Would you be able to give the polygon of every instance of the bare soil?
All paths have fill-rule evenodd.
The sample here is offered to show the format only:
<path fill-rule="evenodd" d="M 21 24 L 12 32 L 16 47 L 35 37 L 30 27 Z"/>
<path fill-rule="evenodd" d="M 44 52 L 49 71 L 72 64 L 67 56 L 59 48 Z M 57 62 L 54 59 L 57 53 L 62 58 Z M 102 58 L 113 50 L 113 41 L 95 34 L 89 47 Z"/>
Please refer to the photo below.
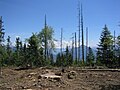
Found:
<path fill-rule="evenodd" d="M 2 69 L 2 74 L 0 77 L 0 90 L 120 90 L 120 70 L 118 69 L 116 70 L 115 68 L 114 70 L 112 69 L 101 70 L 97 69 L 84 69 L 72 67 L 68 68 L 64 68 L 64 70 L 63 70 L 60 68 L 55 67 L 53 68 L 46 68 L 44 67 L 31 69 L 23 70 L 17 70 L 14 68 L 8 68 L 8 67 Z M 51 73 L 55 75 L 60 76 L 60 78 L 50 78 L 40 77 L 43 75 L 47 74 L 51 74 Z"/>

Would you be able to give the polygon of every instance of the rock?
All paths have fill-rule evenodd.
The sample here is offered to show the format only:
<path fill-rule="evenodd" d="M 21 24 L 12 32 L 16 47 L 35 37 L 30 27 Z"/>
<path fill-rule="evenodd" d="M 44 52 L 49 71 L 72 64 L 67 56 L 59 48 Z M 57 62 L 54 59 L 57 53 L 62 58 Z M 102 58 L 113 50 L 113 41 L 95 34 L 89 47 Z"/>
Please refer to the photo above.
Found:
<path fill-rule="evenodd" d="M 74 71 L 72 71 L 68 73 L 68 79 L 75 79 L 77 75 L 78 74 Z"/>
<path fill-rule="evenodd" d="M 38 79 L 41 79 L 42 78 L 40 74 L 38 77 Z"/>
<path fill-rule="evenodd" d="M 108 77 L 111 77 L 111 75 L 108 75 Z"/>
<path fill-rule="evenodd" d="M 56 72 L 55 75 L 60 76 L 62 76 L 62 73 L 60 72 Z"/>
<path fill-rule="evenodd" d="M 37 80 L 33 79 L 31 80 L 34 82 Z"/>
<path fill-rule="evenodd" d="M 28 90 L 34 90 L 32 89 L 25 89 Z"/>
<path fill-rule="evenodd" d="M 37 83 L 34 83 L 33 86 L 37 86 Z"/>
<path fill-rule="evenodd" d="M 27 76 L 30 78 L 38 74 L 33 72 L 31 74 L 30 72 Z"/>
<path fill-rule="evenodd" d="M 38 74 L 33 72 L 28 75 L 34 75 Z"/>
<path fill-rule="evenodd" d="M 27 76 L 30 78 L 33 76 L 29 75 Z"/>
<path fill-rule="evenodd" d="M 65 69 L 64 68 L 61 70 L 63 74 L 64 72 L 65 74 Z"/>
<path fill-rule="evenodd" d="M 56 81 L 60 81 L 62 79 L 60 78 L 56 77 L 58 78 L 52 78 Z"/>

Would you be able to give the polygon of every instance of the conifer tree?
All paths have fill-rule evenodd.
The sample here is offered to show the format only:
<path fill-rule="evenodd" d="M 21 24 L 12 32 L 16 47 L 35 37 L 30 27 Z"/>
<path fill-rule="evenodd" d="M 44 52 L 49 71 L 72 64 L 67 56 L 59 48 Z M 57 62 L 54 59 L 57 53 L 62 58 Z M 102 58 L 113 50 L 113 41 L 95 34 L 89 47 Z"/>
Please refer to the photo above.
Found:
<path fill-rule="evenodd" d="M 116 44 L 117 48 L 116 50 L 117 54 L 116 56 L 117 58 L 117 67 L 120 67 L 120 34 L 117 38 L 117 46 Z"/>
<path fill-rule="evenodd" d="M 66 50 L 65 56 L 66 62 L 66 66 L 71 66 L 73 62 L 72 57 L 72 55 L 70 51 L 69 52 L 69 47 L 67 45 Z"/>
<path fill-rule="evenodd" d="M 4 59 L 4 50 L 5 52 L 3 44 L 4 40 L 4 35 L 5 33 L 3 28 L 3 24 L 1 23 L 3 23 L 2 19 L 2 15 L 0 18 L 0 76 L 2 73 L 2 66 Z"/>
<path fill-rule="evenodd" d="M 2 19 L 2 15 L 0 18 L 0 44 L 2 47 L 2 43 L 4 40 L 4 33 L 5 35 L 4 29 L 2 23 L 3 23 Z"/>
<path fill-rule="evenodd" d="M 38 51 L 38 39 L 36 34 L 33 34 L 28 40 L 28 59 L 29 61 L 28 62 L 31 67 L 35 64 L 36 64 L 36 60 L 37 61 L 39 56 Z"/>
<path fill-rule="evenodd" d="M 21 60 L 22 58 L 21 63 L 22 63 L 21 66 L 26 67 L 28 63 L 27 53 L 28 55 L 27 46 L 25 42 L 24 45 L 23 45 L 21 53 L 22 57 Z M 21 45 L 20 44 L 20 46 L 21 46 Z"/>
<path fill-rule="evenodd" d="M 12 52 L 11 45 L 10 36 L 8 36 L 7 40 L 6 53 L 7 53 L 6 57 L 5 64 L 10 65 L 12 65 Z"/>
<path fill-rule="evenodd" d="M 50 65 L 53 66 L 54 66 L 54 58 L 52 52 L 50 55 Z"/>
<path fill-rule="evenodd" d="M 59 52 L 56 57 L 56 64 L 55 62 L 56 66 L 61 66 L 62 62 L 61 61 L 61 54 Z"/>
<path fill-rule="evenodd" d="M 28 61 L 25 60 L 28 66 L 29 64 L 31 68 L 32 67 L 34 66 L 37 67 L 46 65 L 46 62 L 42 59 L 44 59 L 43 56 L 43 50 L 42 46 L 39 45 L 40 42 L 39 41 L 38 35 L 33 33 L 33 34 L 28 40 L 28 44 L 27 49 L 25 49 L 26 47 L 24 44 L 24 52 L 26 52 L 26 56 L 25 56 L 27 60 Z"/>
<path fill-rule="evenodd" d="M 19 50 L 20 44 L 20 38 L 18 36 L 16 39 L 16 52 L 20 51 Z"/>
<path fill-rule="evenodd" d="M 7 41 L 7 52 L 10 57 L 11 51 L 11 45 L 10 36 L 8 36 Z"/>
<path fill-rule="evenodd" d="M 110 67 L 112 65 L 113 61 L 113 37 L 108 29 L 106 25 L 104 26 L 106 27 L 104 27 L 100 37 L 100 41 L 97 49 L 97 63 L 104 65 L 108 67 Z"/>
<path fill-rule="evenodd" d="M 16 66 L 20 66 L 20 38 L 18 37 L 16 37 L 16 43 L 15 47 L 16 49 L 14 53 L 14 61 Z"/>
<path fill-rule="evenodd" d="M 91 66 L 95 63 L 94 62 L 95 57 L 91 47 L 90 46 L 88 52 L 87 56 L 87 60 L 86 61 L 87 65 Z"/>

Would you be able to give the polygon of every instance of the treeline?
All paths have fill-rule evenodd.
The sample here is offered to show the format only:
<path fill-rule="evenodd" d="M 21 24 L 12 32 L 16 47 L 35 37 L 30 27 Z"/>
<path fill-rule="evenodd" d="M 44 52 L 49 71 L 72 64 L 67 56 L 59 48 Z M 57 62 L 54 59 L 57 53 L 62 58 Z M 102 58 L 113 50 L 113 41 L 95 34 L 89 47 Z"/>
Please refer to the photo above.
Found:
<path fill-rule="evenodd" d="M 91 66 L 96 66 L 94 65 L 110 67 L 115 68 L 119 68 L 120 66 L 120 35 L 115 38 L 111 34 L 106 25 L 105 26 L 101 34 L 99 43 L 97 49 L 97 55 L 95 56 L 92 50 L 93 49 L 89 47 L 86 59 L 87 60 L 83 62 L 83 60 L 76 60 L 74 57 L 73 53 L 75 46 L 71 48 L 68 47 L 70 46 L 66 46 L 66 50 L 63 52 L 57 54 L 56 59 L 55 61 L 54 58 L 53 52 L 55 52 L 55 46 L 54 42 L 55 40 L 53 36 L 54 35 L 54 31 L 52 27 L 48 26 L 46 23 L 46 18 L 45 21 L 45 25 L 43 29 L 38 33 L 33 33 L 31 37 L 25 40 L 26 42 L 23 43 L 19 37 L 16 38 L 15 48 L 11 47 L 12 43 L 11 41 L 11 37 L 9 35 L 8 38 L 6 40 L 7 42 L 5 46 L 4 41 L 5 41 L 4 36 L 5 32 L 3 28 L 3 24 L 2 17 L 0 19 L 0 66 L 20 66 L 25 67 L 29 66 L 32 67 L 51 66 Z"/>
<path fill-rule="evenodd" d="M 16 40 L 15 46 L 11 47 L 11 45 L 12 43 L 9 35 L 7 39 L 6 38 L 7 44 L 8 45 L 4 45 L 4 34 L 5 34 L 2 23 L 3 23 L 2 20 L 2 16 L 0 19 L 0 65 L 3 66 L 20 66 L 24 67 L 28 66 L 33 67 L 33 66 L 37 67 L 49 65 L 53 65 L 53 54 L 52 54 L 54 50 L 54 40 L 53 36 L 54 32 L 53 28 L 50 27 L 45 24 L 45 27 L 40 31 L 42 32 L 37 33 L 33 33 L 31 37 L 25 40 L 26 42 L 23 43 L 20 39 L 20 37 L 17 37 Z"/>

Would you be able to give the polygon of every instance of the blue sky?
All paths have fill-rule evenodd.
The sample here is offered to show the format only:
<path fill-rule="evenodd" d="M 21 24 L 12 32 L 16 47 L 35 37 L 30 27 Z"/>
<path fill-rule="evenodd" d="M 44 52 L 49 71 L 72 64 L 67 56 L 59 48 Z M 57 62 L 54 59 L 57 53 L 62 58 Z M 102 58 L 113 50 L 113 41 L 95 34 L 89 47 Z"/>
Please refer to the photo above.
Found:
<path fill-rule="evenodd" d="M 3 16 L 4 25 L 5 31 L 6 32 L 5 37 L 9 36 L 7 35 L 11 36 L 12 43 L 13 41 L 14 43 L 16 35 L 17 36 L 20 36 L 23 42 L 25 40 L 23 39 L 30 37 L 32 34 L 32 32 L 40 32 L 44 26 L 44 19 L 45 13 L 47 16 L 47 24 L 53 28 L 55 32 L 55 34 L 54 35 L 57 40 L 60 40 L 60 32 L 62 27 L 63 29 L 63 36 L 64 42 L 69 43 L 72 33 L 77 32 L 78 34 L 78 9 L 77 11 L 78 5 L 78 0 L 0 0 L 0 16 Z M 96 46 L 98 46 L 95 44 L 98 44 L 100 35 L 105 24 L 107 24 L 108 27 L 112 34 L 113 34 L 114 30 L 116 30 L 116 35 L 120 34 L 120 27 L 118 27 L 118 24 L 120 24 L 120 0 L 80 0 L 80 3 L 81 1 L 83 5 L 84 25 L 84 31 L 87 26 L 89 29 L 89 44 L 91 47 Z"/>

